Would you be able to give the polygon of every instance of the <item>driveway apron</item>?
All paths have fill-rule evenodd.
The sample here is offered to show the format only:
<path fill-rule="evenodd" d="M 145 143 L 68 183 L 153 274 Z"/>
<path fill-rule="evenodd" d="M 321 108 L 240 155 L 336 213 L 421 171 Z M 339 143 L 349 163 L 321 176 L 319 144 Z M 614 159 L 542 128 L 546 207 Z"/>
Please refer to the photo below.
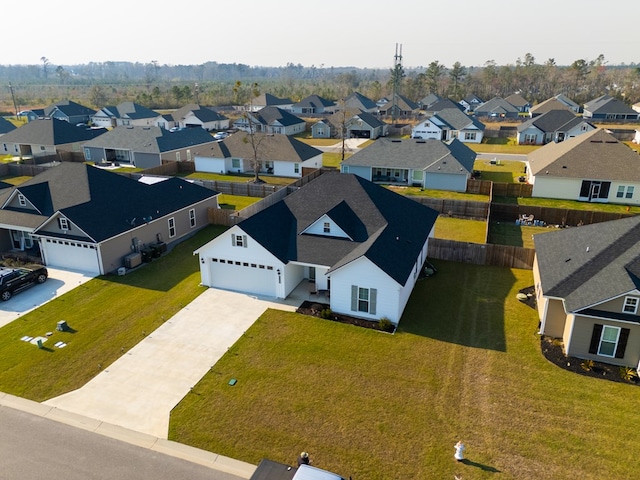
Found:
<path fill-rule="evenodd" d="M 51 406 L 161 438 L 167 438 L 170 412 L 173 408 L 243 334 L 267 308 L 294 311 L 294 306 L 274 302 L 273 299 L 261 299 L 245 294 L 210 288 L 153 332 L 148 332 L 146 338 L 81 388 L 44 402 Z"/>

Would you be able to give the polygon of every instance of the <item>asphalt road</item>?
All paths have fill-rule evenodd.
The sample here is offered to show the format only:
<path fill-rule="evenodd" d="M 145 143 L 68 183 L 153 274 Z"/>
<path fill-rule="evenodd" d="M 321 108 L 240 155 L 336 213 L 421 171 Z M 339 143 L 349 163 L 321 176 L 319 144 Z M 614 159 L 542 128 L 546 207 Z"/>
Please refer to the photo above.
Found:
<path fill-rule="evenodd" d="M 131 480 L 175 480 L 179 479 L 200 480 L 243 480 L 236 476 L 97 434 L 7 407 L 0 407 L 0 480 L 98 480 L 126 479 Z"/>

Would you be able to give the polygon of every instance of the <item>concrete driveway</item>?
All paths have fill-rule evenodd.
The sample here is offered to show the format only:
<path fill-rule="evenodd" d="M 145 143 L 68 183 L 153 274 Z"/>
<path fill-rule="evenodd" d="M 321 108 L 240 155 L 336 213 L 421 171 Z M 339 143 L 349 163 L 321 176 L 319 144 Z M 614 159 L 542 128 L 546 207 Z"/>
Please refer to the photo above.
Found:
<path fill-rule="evenodd" d="M 261 299 L 245 294 L 210 288 L 102 372 L 80 389 L 49 400 L 43 403 L 57 408 L 161 438 L 167 438 L 170 412 L 173 408 L 243 334 L 267 308 L 295 311 L 296 306 L 273 302 L 273 299 Z"/>
<path fill-rule="evenodd" d="M 43 284 L 34 286 L 17 294 L 8 301 L 4 302 L 0 301 L 0 327 L 10 323 L 26 313 L 92 279 L 95 275 L 86 273 L 69 271 L 52 268 L 47 267 L 49 275 L 48 280 Z"/>

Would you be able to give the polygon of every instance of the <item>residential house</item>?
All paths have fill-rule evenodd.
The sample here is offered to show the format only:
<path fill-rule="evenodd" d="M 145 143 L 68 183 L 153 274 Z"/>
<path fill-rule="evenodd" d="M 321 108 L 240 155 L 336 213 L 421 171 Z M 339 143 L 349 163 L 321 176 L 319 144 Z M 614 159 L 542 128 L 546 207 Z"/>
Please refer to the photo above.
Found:
<path fill-rule="evenodd" d="M 632 109 L 637 112 L 640 113 L 640 102 L 637 102 L 631 106 Z"/>
<path fill-rule="evenodd" d="M 580 113 L 581 109 L 580 105 L 579 105 L 565 95 L 563 94 L 559 94 L 554 96 L 554 98 L 563 104 L 568 107 L 575 113 Z"/>
<path fill-rule="evenodd" d="M 82 126 L 77 126 L 66 121 L 55 119 L 37 119 L 7 133 L 0 138 L 0 154 L 6 154 L 23 157 L 37 157 L 53 155 L 63 152 L 81 152 L 83 143 L 104 134 L 106 130 L 101 128 L 95 129 Z"/>
<path fill-rule="evenodd" d="M 172 132 L 160 127 L 147 127 L 119 126 L 99 137 L 85 143 L 83 149 L 86 160 L 98 163 L 109 162 L 145 169 L 158 166 L 167 161 L 193 161 L 194 150 L 201 150 L 216 142 L 210 134 L 201 128 L 186 129 Z"/>
<path fill-rule="evenodd" d="M 296 114 L 317 114 L 334 113 L 336 109 L 336 103 L 332 101 L 316 95 L 311 95 L 296 103 L 291 106 L 291 113 Z"/>
<path fill-rule="evenodd" d="M 457 108 L 446 108 L 434 114 L 413 127 L 411 137 L 425 139 L 429 138 L 447 141 L 455 138 L 464 143 L 481 143 L 485 127 L 483 124 L 476 119 L 467 115 Z"/>
<path fill-rule="evenodd" d="M 458 103 L 448 98 L 446 98 L 437 101 L 427 107 L 423 107 L 423 110 L 426 116 L 430 116 L 442 110 L 446 109 L 455 108 L 461 110 L 459 111 L 464 111 L 464 107 Z"/>
<path fill-rule="evenodd" d="M 201 106 L 196 104 L 188 104 L 173 112 L 171 115 L 173 122 L 173 126 L 180 128 L 192 128 L 199 127 L 209 131 L 218 131 L 228 129 L 230 123 L 229 118 L 219 113 L 210 107 Z"/>
<path fill-rule="evenodd" d="M 633 142 L 637 144 L 640 144 L 640 129 L 637 129 L 636 128 L 634 137 Z"/>
<path fill-rule="evenodd" d="M 340 170 L 344 173 L 352 173 L 374 182 L 419 186 L 426 189 L 432 189 L 465 192 L 473 169 L 476 153 L 457 139 L 446 142 L 433 139 L 413 139 L 409 140 L 391 139 L 380 139 L 365 149 L 361 150 L 342 162 Z"/>
<path fill-rule="evenodd" d="M 458 102 L 463 108 L 465 113 L 469 114 L 473 112 L 475 108 L 484 103 L 482 99 L 476 95 L 470 94 L 465 97 Z"/>
<path fill-rule="evenodd" d="M 178 178 L 170 178 L 152 185 L 147 185 L 124 176 L 82 163 L 64 162 L 58 166 L 50 168 L 19 186 L 0 191 L 0 251 L 25 251 L 41 258 L 46 266 L 102 274 L 113 272 L 126 265 L 126 258 L 133 254 L 135 258 L 129 267 L 139 263 L 146 249 L 153 246 L 158 253 L 208 224 L 208 208 L 218 208 L 216 192 Z"/>
<path fill-rule="evenodd" d="M 477 117 L 506 118 L 518 118 L 519 110 L 504 99 L 500 97 L 495 97 L 475 108 L 474 115 Z"/>
<path fill-rule="evenodd" d="M 17 128 L 14 124 L 7 120 L 3 117 L 0 117 L 0 137 L 16 129 Z"/>
<path fill-rule="evenodd" d="M 565 110 L 574 113 L 574 111 L 568 106 L 554 97 L 553 97 L 533 106 L 529 110 L 529 116 L 532 118 L 536 117 L 553 110 Z"/>
<path fill-rule="evenodd" d="M 275 204 L 239 223 L 197 250 L 203 285 L 270 297 L 285 298 L 298 287 L 326 293 L 331 311 L 372 320 L 388 319 L 397 325 L 426 259 L 429 238 L 433 236 L 434 226 L 438 212 L 355 175 L 325 173 Z"/>
<path fill-rule="evenodd" d="M 640 120 L 640 113 L 639 113 L 621 101 L 608 95 L 604 95 L 589 102 L 584 105 L 583 116 L 586 119 L 607 121 L 630 122 L 634 122 Z"/>
<path fill-rule="evenodd" d="M 521 113 L 527 113 L 531 107 L 531 103 L 525 99 L 518 93 L 514 93 L 506 97 L 504 100 L 512 105 Z"/>
<path fill-rule="evenodd" d="M 44 117 L 49 118 L 53 118 L 65 121 L 74 125 L 81 123 L 88 123 L 92 115 L 95 114 L 95 110 L 92 109 L 72 101 L 67 100 L 65 101 L 61 101 L 49 106 L 44 109 Z"/>
<path fill-rule="evenodd" d="M 280 108 L 284 110 L 290 110 L 293 104 L 292 100 L 288 98 L 280 98 L 270 94 L 264 93 L 252 99 L 252 100 L 249 104 L 245 105 L 244 110 L 252 112 L 256 112 L 266 107 L 276 107 Z"/>
<path fill-rule="evenodd" d="M 20 117 L 24 121 L 29 122 L 35 120 L 39 118 L 44 118 L 44 109 L 34 109 L 32 110 L 23 110 L 17 113 L 17 117 Z"/>
<path fill-rule="evenodd" d="M 431 93 L 421 99 L 418 103 L 420 107 L 421 110 L 424 110 L 439 101 L 443 98 L 434 93 Z"/>
<path fill-rule="evenodd" d="M 363 95 L 358 92 L 354 92 L 347 97 L 344 101 L 344 105 L 340 107 L 342 109 L 352 111 L 361 111 L 369 113 L 376 113 L 378 108 L 377 103 Z"/>
<path fill-rule="evenodd" d="M 626 218 L 546 233 L 534 237 L 536 254 L 533 270 L 538 312 L 540 320 L 540 334 L 561 339 L 564 352 L 567 356 L 638 368 L 640 360 L 640 247 L 640 215 Z"/>
<path fill-rule="evenodd" d="M 336 133 L 336 127 L 327 119 L 322 119 L 315 123 L 311 127 L 311 134 L 312 138 L 332 138 Z"/>
<path fill-rule="evenodd" d="M 288 177 L 302 177 L 305 173 L 322 167 L 322 151 L 296 139 L 285 135 L 267 135 L 259 133 L 255 133 L 252 140 L 247 132 L 238 132 L 217 143 L 198 149 L 194 159 L 196 171 L 215 173 L 241 173 L 254 172 L 254 145 L 257 151 L 260 164 L 259 173 Z"/>
<path fill-rule="evenodd" d="M 345 125 L 347 138 L 359 138 L 376 139 L 382 136 L 388 135 L 388 124 L 370 113 L 366 112 L 361 112 L 354 115 L 347 120 Z M 340 113 L 335 114 L 340 116 Z"/>
<path fill-rule="evenodd" d="M 558 143 L 593 130 L 597 128 L 582 118 L 577 116 L 570 110 L 565 108 L 561 110 L 551 110 L 539 116 L 532 118 L 517 126 L 517 138 L 518 144 L 537 145 L 543 145 L 552 142 Z"/>
<path fill-rule="evenodd" d="M 116 106 L 107 106 L 102 108 L 91 117 L 92 123 L 97 126 L 108 128 L 125 125 L 126 126 L 137 126 L 141 127 L 152 126 L 160 126 L 164 127 L 165 121 L 161 114 L 133 102 L 124 102 Z"/>
<path fill-rule="evenodd" d="M 398 116 L 409 116 L 416 115 L 419 110 L 419 106 L 414 102 L 399 94 L 392 97 L 391 98 L 388 103 L 378 107 L 379 115 Z"/>
<path fill-rule="evenodd" d="M 637 153 L 603 129 L 597 129 L 559 143 L 550 143 L 528 154 L 527 165 L 527 181 L 533 185 L 532 197 L 537 197 L 576 200 L 603 203 L 609 202 L 633 205 L 640 204 L 640 157 Z"/>
<path fill-rule="evenodd" d="M 234 128 L 247 132 L 259 132 L 269 134 L 273 134 L 294 135 L 306 131 L 306 121 L 287 111 L 277 107 L 266 107 L 255 113 L 248 112 L 236 120 L 233 124 Z"/>

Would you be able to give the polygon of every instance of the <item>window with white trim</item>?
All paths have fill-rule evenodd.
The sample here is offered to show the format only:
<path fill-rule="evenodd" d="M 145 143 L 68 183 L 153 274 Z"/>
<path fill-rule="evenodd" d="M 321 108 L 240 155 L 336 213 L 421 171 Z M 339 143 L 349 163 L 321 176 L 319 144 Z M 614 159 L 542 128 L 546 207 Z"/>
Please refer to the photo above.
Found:
<path fill-rule="evenodd" d="M 330 222 L 324 222 L 323 225 L 323 232 L 326 233 L 331 233 L 331 226 Z"/>
<path fill-rule="evenodd" d="M 231 237 L 232 242 L 232 246 L 246 248 L 247 246 L 247 236 L 245 235 L 240 235 L 232 234 Z"/>
<path fill-rule="evenodd" d="M 89 148 L 85 148 L 84 151 L 84 155 L 86 160 L 91 160 L 91 150 Z"/>
<path fill-rule="evenodd" d="M 620 332 L 620 328 L 618 327 L 609 326 L 605 325 L 603 328 L 600 340 L 598 351 L 598 355 L 606 356 L 610 357 L 614 357 L 616 350 L 617 345 Z"/>
<path fill-rule="evenodd" d="M 195 209 L 190 209 L 189 212 L 189 217 L 190 227 L 193 228 L 196 226 L 196 218 Z"/>
<path fill-rule="evenodd" d="M 240 159 L 238 158 L 232 158 L 232 168 L 240 168 Z"/>
<path fill-rule="evenodd" d="M 476 132 L 465 132 L 464 140 L 476 140 Z"/>
<path fill-rule="evenodd" d="M 623 309 L 623 313 L 625 313 L 636 314 L 638 309 L 639 299 L 638 297 L 634 297 L 628 296 L 629 297 L 625 297 L 625 299 Z"/>
<path fill-rule="evenodd" d="M 294 163 L 294 173 L 298 174 L 300 171 L 300 164 L 298 163 Z"/>
<path fill-rule="evenodd" d="M 65 230 L 69 230 L 68 220 L 64 217 L 60 217 L 58 218 L 59 222 L 59 225 L 60 229 Z"/>
<path fill-rule="evenodd" d="M 178 151 L 176 153 L 176 161 L 179 162 L 181 161 L 181 153 L 182 152 Z"/>
<path fill-rule="evenodd" d="M 23 194 L 19 193 L 18 194 L 18 202 L 20 206 L 27 206 L 26 198 Z"/>
<path fill-rule="evenodd" d="M 626 193 L 625 198 L 629 199 L 633 197 L 634 191 L 634 186 L 628 186 L 627 189 Z"/>
<path fill-rule="evenodd" d="M 368 313 L 372 315 L 376 315 L 377 289 L 373 288 L 361 287 L 352 284 L 351 289 L 351 310 L 358 312 Z"/>
<path fill-rule="evenodd" d="M 174 217 L 172 217 L 168 219 L 168 224 L 169 238 L 172 238 L 176 236 L 176 232 L 175 221 Z"/>

